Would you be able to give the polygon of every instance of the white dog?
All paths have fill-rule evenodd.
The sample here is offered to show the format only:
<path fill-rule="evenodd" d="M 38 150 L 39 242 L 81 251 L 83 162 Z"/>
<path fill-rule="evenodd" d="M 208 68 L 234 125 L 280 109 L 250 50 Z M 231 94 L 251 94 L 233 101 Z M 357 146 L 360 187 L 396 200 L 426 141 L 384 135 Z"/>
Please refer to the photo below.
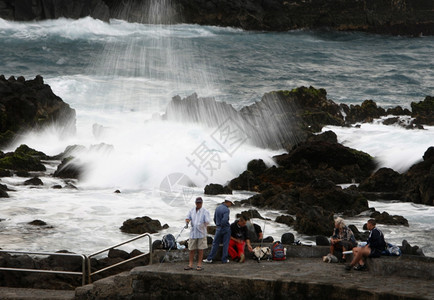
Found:
<path fill-rule="evenodd" d="M 272 260 L 271 249 L 268 247 L 260 247 L 258 246 L 253 249 L 253 255 L 254 259 L 258 261 L 258 262 L 262 259 Z"/>
<path fill-rule="evenodd" d="M 336 263 L 338 262 L 338 258 L 330 253 L 328 254 L 326 255 L 328 256 L 323 256 L 323 261 L 329 263 Z"/>

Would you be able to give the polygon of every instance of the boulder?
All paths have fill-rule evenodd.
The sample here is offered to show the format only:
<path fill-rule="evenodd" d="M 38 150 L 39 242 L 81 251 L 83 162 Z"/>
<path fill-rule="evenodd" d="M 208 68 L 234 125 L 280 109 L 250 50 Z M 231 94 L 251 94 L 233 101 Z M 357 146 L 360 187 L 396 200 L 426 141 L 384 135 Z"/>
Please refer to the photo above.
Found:
<path fill-rule="evenodd" d="M 359 189 L 363 191 L 374 192 L 394 192 L 400 190 L 403 184 L 403 179 L 399 173 L 389 168 L 380 168 L 380 169 L 360 183 Z"/>
<path fill-rule="evenodd" d="M 349 229 L 351 229 L 354 235 L 356 240 L 361 241 L 366 241 L 368 239 L 369 235 L 369 231 L 361 232 L 358 229 L 355 225 L 348 225 Z"/>
<path fill-rule="evenodd" d="M 303 143 L 292 149 L 288 154 L 275 157 L 277 163 L 281 166 L 291 170 L 303 169 L 310 170 L 311 176 L 317 177 L 320 175 L 329 179 L 336 183 L 346 183 L 354 181 L 359 182 L 371 175 L 376 166 L 374 159 L 367 153 L 346 147 L 340 144 L 320 141 Z M 308 178 L 298 178 L 298 180 L 309 180 L 310 175 Z"/>
<path fill-rule="evenodd" d="M 381 224 L 396 225 L 403 225 L 409 227 L 408 220 L 402 216 L 396 215 L 390 215 L 386 212 L 379 213 L 377 210 L 370 215 L 370 217 L 375 219 L 377 223 Z"/>
<path fill-rule="evenodd" d="M 60 166 L 59 164 L 57 168 L 53 175 L 55 177 L 63 178 L 80 179 L 84 170 L 83 166 L 77 163 L 77 160 L 73 157 L 67 157 L 62 160 Z"/>
<path fill-rule="evenodd" d="M 230 194 L 232 194 L 232 190 L 227 186 L 223 187 L 225 186 L 218 184 L 208 184 L 210 185 L 206 185 L 204 189 L 204 194 L 209 195 Z"/>
<path fill-rule="evenodd" d="M 412 255 L 425 256 L 422 250 L 417 246 L 411 246 L 406 239 L 402 241 L 401 251 L 403 255 Z"/>
<path fill-rule="evenodd" d="M 9 190 L 6 185 L 0 184 L 0 198 L 8 198 L 9 196 L 7 192 Z"/>
<path fill-rule="evenodd" d="M 404 179 L 403 190 L 403 198 L 402 200 L 416 203 L 420 203 L 433 206 L 434 204 L 434 147 L 429 147 L 423 156 L 423 161 L 419 162 L 414 165 L 406 172 L 402 175 Z"/>
<path fill-rule="evenodd" d="M 161 230 L 169 228 L 170 227 L 166 224 L 162 226 L 161 225 L 160 221 L 151 219 L 150 217 L 145 216 L 143 217 L 137 217 L 134 219 L 129 219 L 123 222 L 123 224 L 120 228 L 122 232 L 127 233 L 139 234 L 148 233 L 156 233 Z"/>
<path fill-rule="evenodd" d="M 281 243 L 284 244 L 293 244 L 295 240 L 294 234 L 290 233 L 284 233 L 281 237 Z"/>
<path fill-rule="evenodd" d="M 294 218 L 288 215 L 283 215 L 276 217 L 276 218 L 275 222 L 288 225 L 288 226 L 292 226 L 293 225 L 295 221 Z"/>
<path fill-rule="evenodd" d="M 124 260 L 129 259 L 130 257 L 129 253 L 123 250 L 117 249 L 110 249 L 108 253 L 108 257 L 111 258 L 120 258 Z"/>
<path fill-rule="evenodd" d="M 241 213 L 237 214 L 236 213 L 236 218 L 238 218 L 242 215 L 244 217 L 248 220 L 253 219 L 251 218 L 256 218 L 260 219 L 265 220 L 265 218 L 261 216 L 257 210 L 253 209 L 249 209 L 248 211 L 242 211 Z"/>
<path fill-rule="evenodd" d="M 334 226 L 333 213 L 325 210 L 321 207 L 317 206 L 311 206 L 299 211 L 296 216 L 296 220 L 294 226 L 295 229 L 298 233 L 310 235 L 330 235 L 331 232 Z"/>
<path fill-rule="evenodd" d="M 34 220 L 28 223 L 29 225 L 38 226 L 45 226 L 48 224 L 44 221 L 40 220 Z"/>
<path fill-rule="evenodd" d="M 30 148 L 25 145 L 22 145 L 15 150 L 15 151 L 0 155 L 0 168 L 21 171 L 25 172 L 32 171 L 44 171 L 46 170 L 45 166 L 41 163 L 41 159 L 46 159 L 47 157 L 42 153 Z M 27 175 L 29 174 L 25 173 Z"/>
<path fill-rule="evenodd" d="M 32 80 L 25 80 L 23 77 L 16 79 L 12 77 L 6 80 L 4 76 L 0 76 L 0 109 L 2 112 L 0 115 L 0 133 L 2 137 L 0 146 L 4 146 L 14 138 L 15 134 L 23 130 L 41 128 L 48 125 L 55 124 L 64 129 L 65 134 L 75 133 L 75 110 L 72 109 L 60 98 L 54 94 L 49 86 L 45 84 L 42 77 L 38 75 Z"/>
<path fill-rule="evenodd" d="M 411 105 L 412 111 L 411 116 L 415 119 L 415 123 L 420 124 L 433 126 L 434 124 L 434 97 L 430 96 L 427 96 L 424 100 L 417 103 L 412 101 Z"/>
<path fill-rule="evenodd" d="M 364 100 L 361 105 L 350 105 L 350 109 L 346 117 L 346 121 L 350 123 L 365 122 L 372 122 L 374 118 L 379 118 L 382 116 L 386 115 L 386 111 L 382 108 L 377 106 L 377 104 L 372 100 Z"/>
<path fill-rule="evenodd" d="M 25 185 L 32 185 L 34 186 L 43 185 L 43 183 L 41 179 L 37 177 L 34 177 L 30 179 L 25 181 L 24 184 Z"/>
<path fill-rule="evenodd" d="M 228 185 L 228 187 L 232 190 L 239 190 L 254 191 L 258 191 L 258 186 L 261 182 L 260 181 L 253 173 L 254 172 L 248 171 L 246 170 L 236 178 L 232 179 Z"/>
<path fill-rule="evenodd" d="M 258 160 L 253 160 L 249 162 L 247 166 L 247 170 L 253 173 L 254 176 L 260 176 L 267 168 L 267 167 L 262 159 L 256 159 Z"/>

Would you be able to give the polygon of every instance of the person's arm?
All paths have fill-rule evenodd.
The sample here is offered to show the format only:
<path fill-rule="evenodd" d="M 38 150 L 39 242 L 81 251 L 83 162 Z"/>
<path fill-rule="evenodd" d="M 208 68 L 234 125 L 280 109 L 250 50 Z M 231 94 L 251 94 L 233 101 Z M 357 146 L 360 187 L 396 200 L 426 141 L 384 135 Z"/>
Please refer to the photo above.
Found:
<path fill-rule="evenodd" d="M 246 239 L 246 242 L 249 252 L 252 252 L 253 250 L 252 245 L 251 247 L 250 239 Z"/>
<path fill-rule="evenodd" d="M 229 223 L 229 216 L 230 212 L 228 208 L 223 212 L 223 214 L 221 220 L 221 225 Z"/>
<path fill-rule="evenodd" d="M 190 210 L 185 220 L 185 221 L 188 225 L 191 220 L 191 210 Z"/>

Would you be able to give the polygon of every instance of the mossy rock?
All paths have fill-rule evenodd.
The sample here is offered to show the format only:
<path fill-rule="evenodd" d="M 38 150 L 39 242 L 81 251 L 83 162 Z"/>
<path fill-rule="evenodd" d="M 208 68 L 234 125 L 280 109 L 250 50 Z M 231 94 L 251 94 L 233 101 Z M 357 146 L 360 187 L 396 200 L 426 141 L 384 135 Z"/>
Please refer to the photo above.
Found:
<path fill-rule="evenodd" d="M 415 123 L 419 124 L 430 125 L 434 125 L 434 97 L 428 96 L 423 100 L 425 101 L 417 102 L 419 103 L 413 102 L 411 104 L 412 112 L 411 116 L 415 118 L 416 118 Z"/>
<path fill-rule="evenodd" d="M 17 170 L 32 171 L 46 171 L 45 166 L 41 162 L 39 158 L 19 152 L 13 153 L 7 153 L 4 157 L 0 159 L 0 168 L 5 169 Z"/>

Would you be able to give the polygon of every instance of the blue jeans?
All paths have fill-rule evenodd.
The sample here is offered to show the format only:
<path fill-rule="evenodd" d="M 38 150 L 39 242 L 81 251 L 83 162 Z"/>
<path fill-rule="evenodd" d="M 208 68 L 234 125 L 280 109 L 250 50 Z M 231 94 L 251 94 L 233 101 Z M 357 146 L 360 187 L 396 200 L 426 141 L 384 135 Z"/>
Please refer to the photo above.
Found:
<path fill-rule="evenodd" d="M 217 227 L 214 240 L 213 241 L 211 252 L 208 256 L 207 258 L 208 260 L 212 260 L 215 256 L 218 250 L 220 243 L 223 243 L 222 256 L 222 262 L 226 264 L 228 257 L 228 250 L 231 232 L 230 227 Z"/>

